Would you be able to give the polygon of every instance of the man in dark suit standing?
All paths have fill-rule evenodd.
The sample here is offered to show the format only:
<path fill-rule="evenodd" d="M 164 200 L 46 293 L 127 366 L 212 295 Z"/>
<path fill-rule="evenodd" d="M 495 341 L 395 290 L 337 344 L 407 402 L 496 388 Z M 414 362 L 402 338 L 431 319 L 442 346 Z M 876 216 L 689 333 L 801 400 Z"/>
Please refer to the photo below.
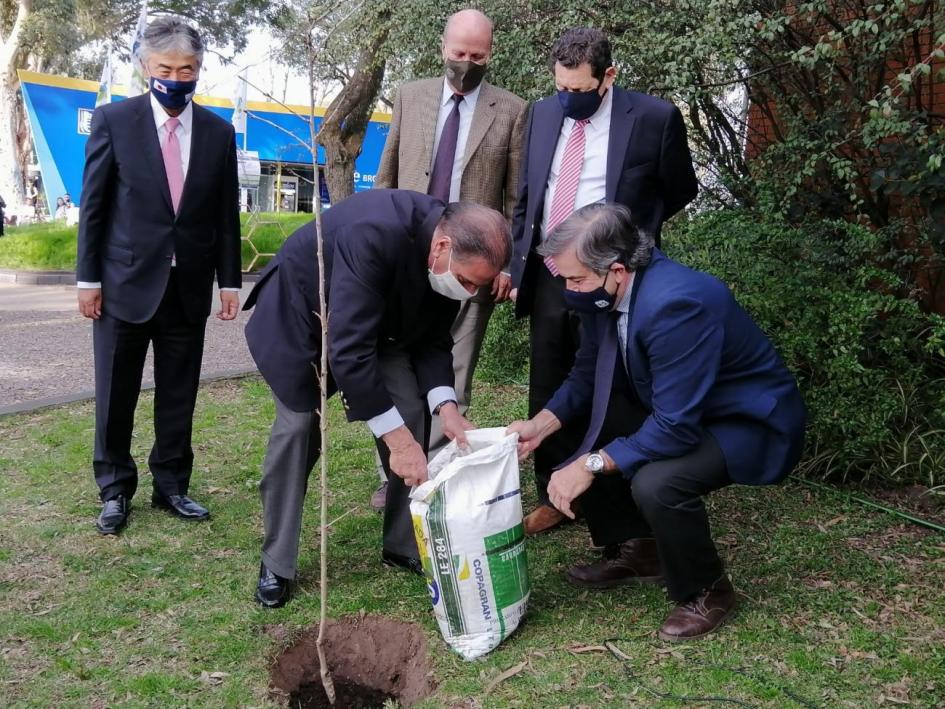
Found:
<path fill-rule="evenodd" d="M 617 202 L 630 208 L 637 222 L 655 236 L 658 245 L 662 223 L 696 197 L 697 185 L 682 116 L 671 103 L 641 93 L 625 91 L 614 85 L 616 74 L 607 37 L 596 29 L 580 28 L 567 31 L 556 43 L 549 58 L 558 93 L 533 105 L 526 129 L 518 202 L 513 221 L 512 295 L 518 316 L 530 316 L 531 363 L 529 389 L 529 415 L 534 415 L 545 405 L 570 370 L 578 344 L 577 322 L 564 305 L 562 280 L 556 277 L 553 263 L 536 256 L 535 249 L 573 210 L 597 201 Z M 525 518 L 525 533 L 534 534 L 559 525 L 565 517 L 548 502 L 546 488 L 552 470 L 574 450 L 581 437 L 580 425 L 566 427 L 545 442 L 534 458 L 540 506 Z"/>
<path fill-rule="evenodd" d="M 219 284 L 221 305 L 217 318 L 231 321 L 238 314 L 241 279 L 237 168 L 233 127 L 210 112 L 192 103 L 205 46 L 196 30 L 179 18 L 167 16 L 152 21 L 142 37 L 142 62 L 150 83 L 150 93 L 99 107 L 93 114 L 86 152 L 78 240 L 77 277 L 79 311 L 93 321 L 96 394 L 96 425 L 93 467 L 104 506 L 95 526 L 101 534 L 116 534 L 125 526 L 137 484 L 137 469 L 130 450 L 134 414 L 148 345 L 153 342 L 155 390 L 154 413 L 155 441 L 148 460 L 153 486 L 152 503 L 186 520 L 206 520 L 208 511 L 188 496 L 193 460 L 191 436 L 207 317 L 210 313 L 214 273 Z"/>
<path fill-rule="evenodd" d="M 426 480 L 426 450 L 432 414 L 438 417 L 446 437 L 465 442 L 464 431 L 472 427 L 456 407 L 450 328 L 460 305 L 507 266 L 511 247 L 508 223 L 499 212 L 473 203 L 446 204 L 430 196 L 404 190 L 375 190 L 359 193 L 333 206 L 322 219 L 328 308 L 329 395 L 339 388 L 349 420 L 366 421 L 374 437 L 389 483 L 385 510 L 382 561 L 419 573 L 421 568 L 409 508 L 409 488 Z M 322 330 L 317 317 L 319 285 L 314 221 L 294 232 L 263 272 L 245 306 L 256 308 L 245 330 L 251 354 L 274 396 L 276 413 L 264 461 L 261 486 L 265 531 L 256 600 L 266 608 L 284 605 L 296 571 L 303 504 L 308 476 L 320 452 L 318 408 L 321 399 L 315 372 L 321 361 Z"/>
<path fill-rule="evenodd" d="M 407 83 L 399 89 L 393 108 L 393 116 L 375 182 L 375 187 L 408 189 L 424 192 L 445 202 L 472 201 L 503 212 L 510 219 L 516 201 L 520 154 L 527 104 L 523 99 L 484 80 L 493 46 L 493 28 L 491 20 L 478 10 L 464 9 L 449 16 L 442 36 L 442 55 L 447 75 Z M 465 415 L 470 403 L 474 372 L 490 318 L 496 303 L 506 300 L 511 286 L 510 275 L 502 272 L 492 285 L 461 305 L 452 333 L 454 341 L 453 358 L 459 411 Z M 434 419 L 429 454 L 431 458 L 447 443 Z M 384 482 L 371 504 L 382 508 L 386 492 Z"/>
<path fill-rule="evenodd" d="M 564 301 L 581 316 L 581 346 L 571 373 L 544 408 L 531 419 L 509 427 L 520 434 L 520 453 L 527 454 L 567 422 L 586 421 L 582 441 L 567 463 L 552 475 L 548 490 L 551 503 L 573 519 L 573 502 L 579 498 L 594 543 L 605 549 L 601 562 L 571 567 L 566 577 L 576 586 L 599 589 L 638 583 L 665 583 L 670 598 L 677 604 L 659 630 L 662 640 L 692 640 L 714 631 L 734 610 L 735 593 L 712 540 L 702 496 L 730 484 L 772 484 L 784 478 L 797 463 L 802 452 L 806 414 L 796 382 L 762 332 L 719 280 L 667 259 L 621 204 L 593 204 L 576 211 L 538 248 L 541 255 L 553 258 L 565 283 Z M 643 410 L 643 420 L 614 412 L 620 411 Z"/>

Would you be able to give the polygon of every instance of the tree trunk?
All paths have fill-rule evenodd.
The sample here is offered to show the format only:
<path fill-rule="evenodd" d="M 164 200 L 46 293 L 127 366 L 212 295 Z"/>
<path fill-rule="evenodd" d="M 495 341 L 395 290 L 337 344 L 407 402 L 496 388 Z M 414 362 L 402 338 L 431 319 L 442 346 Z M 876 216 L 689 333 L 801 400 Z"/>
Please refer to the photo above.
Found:
<path fill-rule="evenodd" d="M 8 36 L 0 38 L 0 192 L 11 209 L 23 202 L 24 188 L 22 168 L 22 152 L 19 148 L 21 143 L 19 137 L 23 112 L 22 100 L 19 94 L 19 82 L 16 72 L 23 58 L 20 35 L 32 7 L 32 0 L 19 0 L 16 18 Z"/>
<path fill-rule="evenodd" d="M 354 73 L 338 95 L 329 105 L 319 131 L 318 139 L 326 154 L 325 168 L 326 180 L 331 201 L 335 204 L 353 193 L 355 160 L 360 154 L 364 137 L 384 76 L 386 60 L 379 57 L 387 37 L 387 29 L 377 35 L 369 45 L 360 51 Z"/>

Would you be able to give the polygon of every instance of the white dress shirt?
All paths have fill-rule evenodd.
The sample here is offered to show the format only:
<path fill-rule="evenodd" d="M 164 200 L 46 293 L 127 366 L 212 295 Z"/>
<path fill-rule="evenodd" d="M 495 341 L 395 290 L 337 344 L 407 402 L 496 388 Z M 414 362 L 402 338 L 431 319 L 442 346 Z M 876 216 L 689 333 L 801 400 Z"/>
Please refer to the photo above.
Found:
<path fill-rule="evenodd" d="M 459 125 L 456 149 L 451 176 L 451 183 L 449 197 L 450 202 L 459 201 L 461 181 L 465 163 L 465 150 L 473 115 L 481 88 L 481 84 L 464 96 L 459 106 Z M 436 127 L 431 166 L 435 161 L 442 131 L 448 117 L 452 111 L 454 103 L 452 97 L 456 92 L 444 77 L 444 84 Z"/>
<path fill-rule="evenodd" d="M 181 122 L 175 132 L 180 144 L 183 174 L 185 182 L 189 165 L 193 120 L 193 109 L 192 102 L 188 102 L 183 111 L 176 118 Z M 151 106 L 160 145 L 163 149 L 168 133 L 166 122 L 171 118 L 152 93 L 150 97 Z"/>
<path fill-rule="evenodd" d="M 404 420 L 395 406 L 383 413 L 368 420 L 367 423 L 373 435 L 378 438 L 404 425 Z M 431 414 L 434 414 L 437 407 L 446 402 L 457 402 L 457 396 L 453 387 L 441 386 L 430 390 L 427 394 L 427 401 Z"/>
<path fill-rule="evenodd" d="M 599 109 L 589 118 L 589 123 L 585 125 L 585 141 L 584 158 L 575 199 L 574 210 L 595 202 L 604 201 L 606 194 L 606 174 L 612 106 L 612 88 L 605 94 Z M 549 219 L 556 185 L 566 145 L 575 124 L 574 119 L 565 116 L 559 135 L 546 187 L 540 239 L 544 240 L 546 236 L 545 226 Z"/>
<path fill-rule="evenodd" d="M 628 331 L 629 321 L 629 310 L 635 273 L 629 273 L 629 282 L 623 295 L 617 304 L 616 309 L 620 314 L 618 318 L 618 339 L 620 346 L 621 358 L 628 373 L 629 369 L 627 357 Z"/>

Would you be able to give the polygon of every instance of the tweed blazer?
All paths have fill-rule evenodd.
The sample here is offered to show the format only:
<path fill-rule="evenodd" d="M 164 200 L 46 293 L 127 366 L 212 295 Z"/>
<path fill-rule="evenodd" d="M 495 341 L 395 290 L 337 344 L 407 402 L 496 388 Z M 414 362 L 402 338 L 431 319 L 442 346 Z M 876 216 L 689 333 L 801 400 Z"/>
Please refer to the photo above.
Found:
<path fill-rule="evenodd" d="M 459 200 L 475 202 L 496 209 L 510 219 L 517 197 L 520 157 L 528 104 L 516 95 L 483 81 L 474 112 L 465 149 L 465 155 Z M 407 189 L 425 193 L 428 189 L 433 156 L 433 147 L 444 81 L 443 76 L 406 83 L 401 87 L 395 100 L 390 128 L 375 181 L 375 187 Z"/>

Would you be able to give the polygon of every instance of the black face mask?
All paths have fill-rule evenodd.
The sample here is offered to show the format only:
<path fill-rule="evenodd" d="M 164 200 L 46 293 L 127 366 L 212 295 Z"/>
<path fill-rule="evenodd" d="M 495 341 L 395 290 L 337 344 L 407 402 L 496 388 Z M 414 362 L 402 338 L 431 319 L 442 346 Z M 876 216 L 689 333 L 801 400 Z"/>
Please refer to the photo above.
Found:
<path fill-rule="evenodd" d="M 558 91 L 558 98 L 561 104 L 565 116 L 577 120 L 582 120 L 590 118 L 599 108 L 603 100 L 603 96 L 599 92 L 599 88 L 584 92 Z"/>
<path fill-rule="evenodd" d="M 445 60 L 447 80 L 454 90 L 464 94 L 474 90 L 481 82 L 485 74 L 488 64 L 480 64 L 470 61 L 461 61 L 448 59 Z"/>
<path fill-rule="evenodd" d="M 604 287 L 611 272 L 608 271 L 601 286 L 594 290 L 587 292 L 580 292 L 564 289 L 563 294 L 566 305 L 569 309 L 579 313 L 597 313 L 611 310 L 616 300 L 616 291 L 610 294 Z"/>

